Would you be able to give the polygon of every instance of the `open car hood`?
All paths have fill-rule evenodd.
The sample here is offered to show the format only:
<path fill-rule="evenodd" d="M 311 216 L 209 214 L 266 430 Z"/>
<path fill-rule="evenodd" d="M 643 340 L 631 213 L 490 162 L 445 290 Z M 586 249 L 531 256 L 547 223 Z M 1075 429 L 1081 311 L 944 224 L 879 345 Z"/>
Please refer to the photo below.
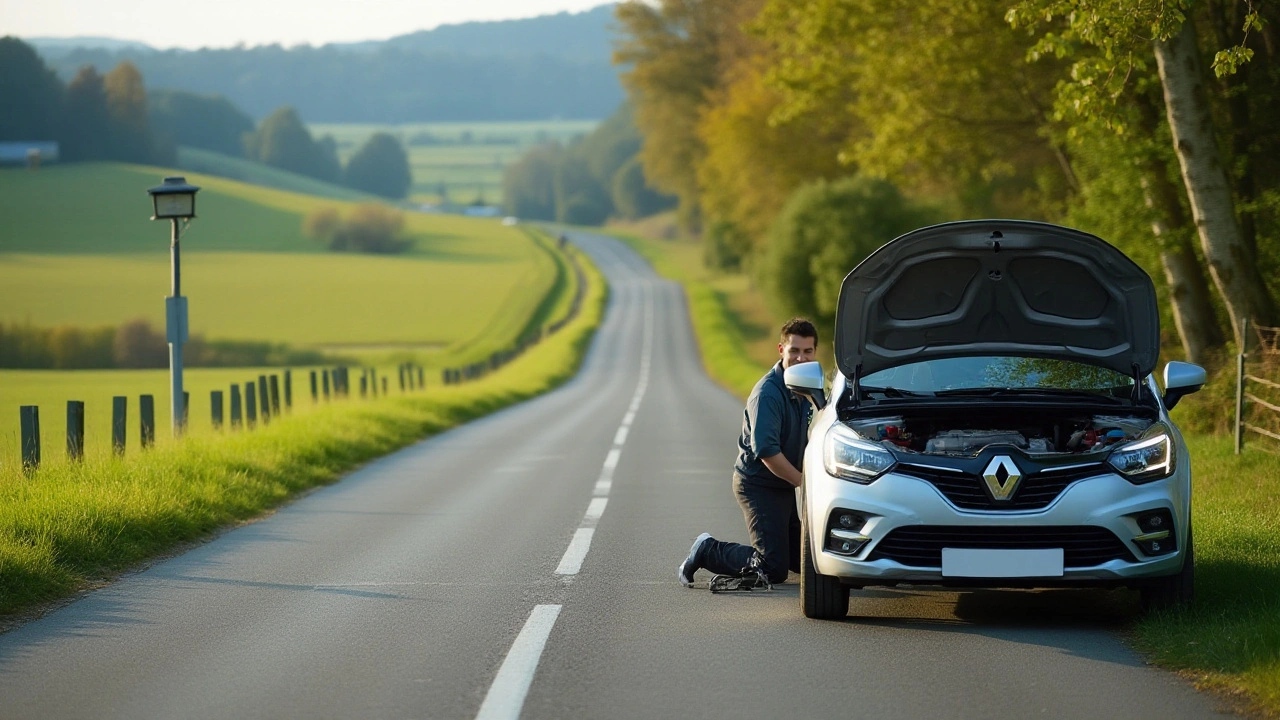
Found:
<path fill-rule="evenodd" d="M 1159 350 L 1159 316 L 1152 278 L 1123 253 L 1094 235 L 1046 223 L 1006 220 L 981 220 L 949 223 L 919 229 L 898 237 L 875 251 L 844 278 L 836 314 L 835 348 L 837 365 L 846 376 L 862 376 L 903 364 L 939 358 L 970 356 L 1015 356 L 1065 359 L 1111 369 L 1128 376 L 1144 376 L 1155 369 Z"/>

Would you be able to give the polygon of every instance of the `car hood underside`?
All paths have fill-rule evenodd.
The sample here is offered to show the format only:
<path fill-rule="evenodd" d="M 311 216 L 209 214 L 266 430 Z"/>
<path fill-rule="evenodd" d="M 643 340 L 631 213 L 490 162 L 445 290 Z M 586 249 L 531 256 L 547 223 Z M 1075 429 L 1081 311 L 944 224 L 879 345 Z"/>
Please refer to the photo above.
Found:
<path fill-rule="evenodd" d="M 837 365 L 847 377 L 861 376 L 903 364 L 945 357 L 982 356 L 1012 356 L 1066 359 L 1111 369 L 1128 376 L 1144 376 L 1155 369 L 1159 350 L 1159 318 L 1154 287 L 1149 275 L 1119 250 L 1091 234 L 1050 224 L 1008 220 L 977 220 L 943 224 L 914 231 L 885 244 L 855 268 L 843 281 L 837 311 L 835 345 Z"/>

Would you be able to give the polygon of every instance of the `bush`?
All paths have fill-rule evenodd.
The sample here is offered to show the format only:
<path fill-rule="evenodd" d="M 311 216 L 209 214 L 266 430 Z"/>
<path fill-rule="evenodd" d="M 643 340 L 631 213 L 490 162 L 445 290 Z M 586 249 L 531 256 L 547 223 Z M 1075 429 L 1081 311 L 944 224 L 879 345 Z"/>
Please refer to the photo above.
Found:
<path fill-rule="evenodd" d="M 335 208 L 322 208 L 312 212 L 303 220 L 303 231 L 306 236 L 323 243 L 331 250 L 341 252 L 355 252 L 375 254 L 396 254 L 405 252 L 412 244 L 412 240 L 402 236 L 404 225 L 404 217 L 402 213 L 379 203 L 366 203 L 355 207 L 345 221 Z"/>
<path fill-rule="evenodd" d="M 904 198 L 895 186 L 883 180 L 853 177 L 830 182 L 820 181 L 803 186 L 792 195 L 773 227 L 763 261 L 756 264 L 764 288 L 769 298 L 784 315 L 806 315 L 823 325 L 833 323 L 841 283 L 850 270 L 880 246 L 901 234 L 934 222 L 934 211 L 916 205 Z"/>
<path fill-rule="evenodd" d="M 116 368 L 161 368 L 168 366 L 168 346 L 165 336 L 153 330 L 147 321 L 139 319 L 124 324 L 116 331 L 113 344 L 113 356 Z"/>

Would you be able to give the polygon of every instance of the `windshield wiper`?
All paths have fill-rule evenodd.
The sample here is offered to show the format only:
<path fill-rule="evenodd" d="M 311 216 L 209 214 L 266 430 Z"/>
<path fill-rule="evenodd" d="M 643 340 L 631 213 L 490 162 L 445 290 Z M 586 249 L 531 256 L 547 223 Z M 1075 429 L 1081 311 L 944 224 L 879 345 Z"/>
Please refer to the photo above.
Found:
<path fill-rule="evenodd" d="M 929 392 L 918 392 L 901 389 L 889 386 L 881 387 L 862 386 L 861 389 L 865 394 L 879 393 L 888 398 L 915 397 L 933 397 L 935 393 Z"/>

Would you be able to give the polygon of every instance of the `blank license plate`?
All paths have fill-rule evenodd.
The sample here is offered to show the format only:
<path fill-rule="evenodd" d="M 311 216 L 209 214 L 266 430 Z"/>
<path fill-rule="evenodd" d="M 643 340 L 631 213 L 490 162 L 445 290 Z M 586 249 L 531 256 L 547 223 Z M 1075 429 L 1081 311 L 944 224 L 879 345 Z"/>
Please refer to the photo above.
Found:
<path fill-rule="evenodd" d="M 1064 573 L 1064 553 L 1062 549 L 974 549 L 942 548 L 942 573 L 944 577 L 1005 578 L 1017 577 L 1061 577 Z"/>

